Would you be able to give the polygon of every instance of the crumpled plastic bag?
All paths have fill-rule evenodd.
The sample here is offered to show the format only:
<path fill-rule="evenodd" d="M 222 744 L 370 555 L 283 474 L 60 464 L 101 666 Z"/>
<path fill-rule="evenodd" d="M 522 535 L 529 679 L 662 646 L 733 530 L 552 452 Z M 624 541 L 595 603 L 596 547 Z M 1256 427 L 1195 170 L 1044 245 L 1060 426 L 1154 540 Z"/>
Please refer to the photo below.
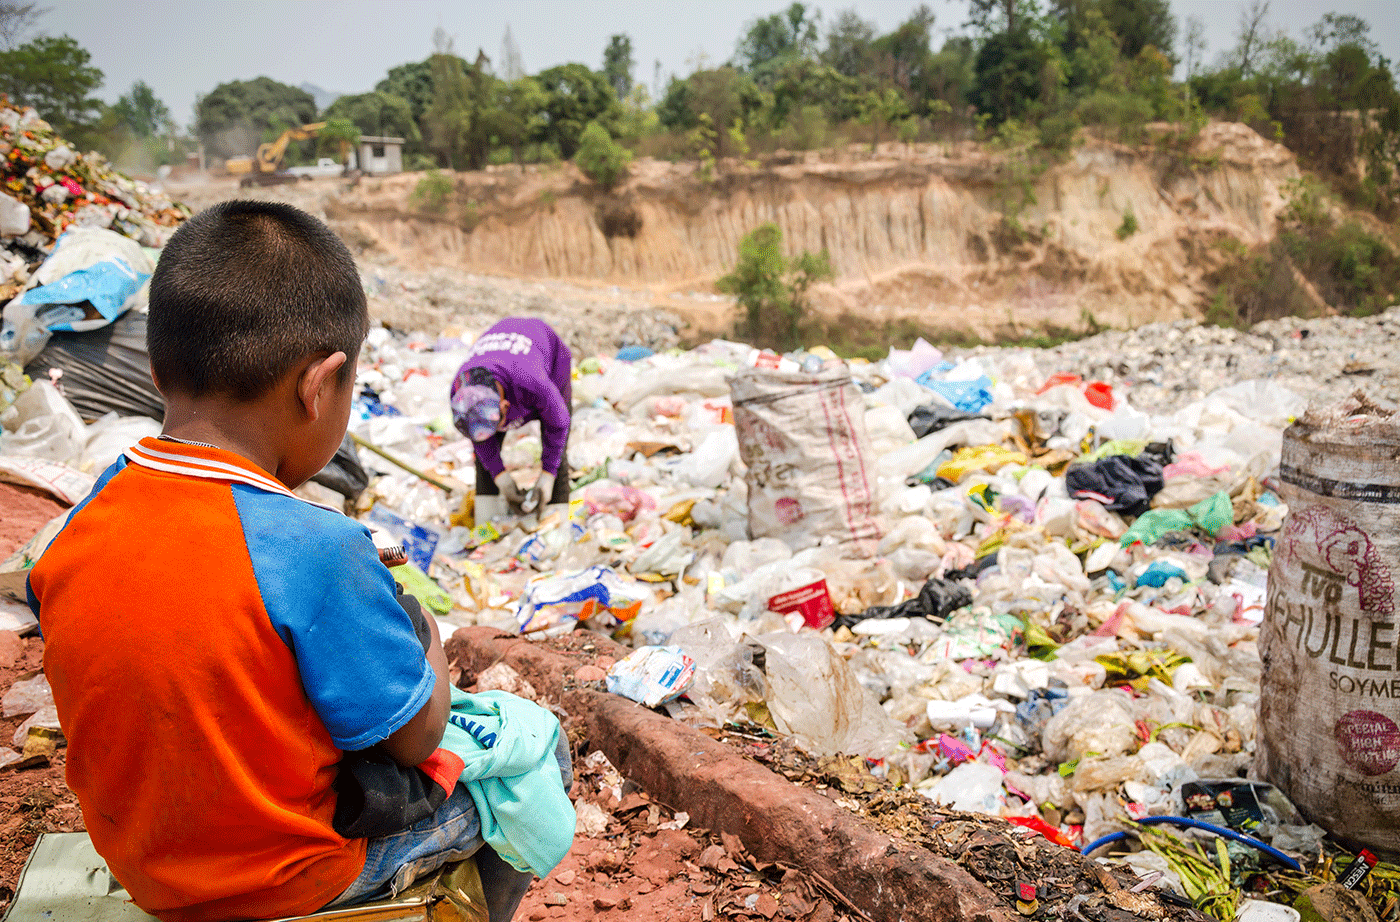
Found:
<path fill-rule="evenodd" d="M 805 633 L 768 633 L 753 639 L 764 651 L 763 671 L 768 685 L 767 708 L 780 732 L 793 736 L 797 742 L 819 755 L 843 753 L 881 759 L 908 737 L 908 732 L 889 718 L 844 659 L 820 635 Z"/>
<path fill-rule="evenodd" d="M 715 706 L 738 708 L 745 704 L 764 701 L 768 692 L 767 681 L 762 671 L 755 663 L 755 656 L 762 648 L 745 634 L 736 639 L 723 622 L 715 618 L 683 626 L 674 631 L 669 638 L 670 644 L 683 650 L 694 661 L 695 669 L 688 696 L 698 702 L 703 700 Z"/>
<path fill-rule="evenodd" d="M 980 418 L 977 414 L 968 413 L 959 409 L 933 405 L 923 405 L 915 408 L 907 415 L 907 422 L 918 439 L 955 423 Z"/>
<path fill-rule="evenodd" d="M 933 391 L 960 410 L 971 413 L 977 413 L 994 402 L 995 398 L 992 392 L 993 381 L 985 376 L 970 380 L 955 381 L 934 379 L 927 373 L 917 379 L 919 384 Z"/>
<path fill-rule="evenodd" d="M 54 705 L 53 694 L 45 675 L 41 672 L 31 677 L 14 682 L 0 701 L 0 707 L 5 718 L 33 713 Z"/>
<path fill-rule="evenodd" d="M 49 381 L 41 380 L 35 382 L 14 401 L 15 415 L 0 435 L 0 453 L 46 459 L 78 467 L 89 432 L 81 418 L 69 403 Z"/>
<path fill-rule="evenodd" d="M 1218 492 L 1185 510 L 1175 509 L 1153 509 L 1145 512 L 1137 518 L 1120 539 L 1121 546 L 1126 547 L 1138 542 L 1148 545 L 1153 545 L 1168 533 L 1198 527 L 1213 537 L 1233 522 L 1234 514 L 1229 494 Z"/>
<path fill-rule="evenodd" d="M 931 577 L 923 586 L 917 596 L 894 606 L 874 606 L 858 614 L 843 615 L 837 622 L 849 626 L 860 621 L 877 618 L 921 617 L 940 624 L 954 611 L 972 604 L 972 594 L 968 587 L 958 582 Z"/>
<path fill-rule="evenodd" d="M 110 230 L 73 226 L 59 237 L 51 254 L 33 275 L 37 285 L 5 305 L 0 332 L 0 351 L 24 366 L 41 351 L 52 330 L 86 331 L 107 325 L 136 303 L 155 266 L 136 241 Z M 87 316 L 89 307 L 97 316 Z"/>
<path fill-rule="evenodd" d="M 651 596 L 650 591 L 637 584 L 625 581 L 609 567 L 600 565 L 570 573 L 558 573 L 540 577 L 528 583 L 516 609 L 517 622 L 522 634 L 587 619 L 605 610 L 620 621 L 631 620 L 641 609 L 643 602 Z"/>
<path fill-rule="evenodd" d="M 1074 699 L 1047 722 L 1042 732 L 1042 746 L 1046 756 L 1056 762 L 1079 761 L 1092 752 L 1100 758 L 1116 758 L 1127 754 L 1139 741 L 1135 723 L 1136 717 L 1131 700 L 1125 692 L 1112 689 L 1101 689 Z"/>

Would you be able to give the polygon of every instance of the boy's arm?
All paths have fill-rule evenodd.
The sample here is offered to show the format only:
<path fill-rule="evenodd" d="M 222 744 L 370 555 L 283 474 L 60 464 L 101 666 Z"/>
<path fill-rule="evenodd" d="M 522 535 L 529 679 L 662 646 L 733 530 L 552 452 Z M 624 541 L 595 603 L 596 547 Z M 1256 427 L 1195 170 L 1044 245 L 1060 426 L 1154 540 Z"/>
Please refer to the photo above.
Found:
<path fill-rule="evenodd" d="M 439 746 L 443 737 L 450 707 L 449 668 L 435 619 L 424 616 L 432 638 L 427 649 L 427 659 L 435 674 L 435 683 L 431 696 L 418 713 L 383 742 L 384 750 L 401 766 L 415 766 L 427 759 Z"/>

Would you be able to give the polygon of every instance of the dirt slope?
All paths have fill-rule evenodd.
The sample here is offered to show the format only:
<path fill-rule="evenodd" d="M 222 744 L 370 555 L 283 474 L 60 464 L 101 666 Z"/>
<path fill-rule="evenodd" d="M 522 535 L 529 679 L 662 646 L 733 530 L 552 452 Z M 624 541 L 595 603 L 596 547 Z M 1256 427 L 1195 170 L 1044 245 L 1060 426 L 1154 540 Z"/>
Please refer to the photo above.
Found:
<path fill-rule="evenodd" d="M 1207 292 L 1201 277 L 1223 261 L 1222 240 L 1254 245 L 1272 238 L 1287 181 L 1299 174 L 1292 154 L 1238 123 L 1210 124 L 1187 151 L 1163 143 L 1134 149 L 1092 140 L 1063 162 L 1033 177 L 1013 157 L 975 145 L 884 145 L 875 156 L 862 147 L 776 158 L 761 166 L 733 166 L 711 182 L 702 181 L 694 164 L 639 160 L 626 183 L 612 194 L 602 194 L 572 167 L 500 167 L 454 175 L 455 188 L 438 209 L 409 204 L 420 174 L 368 179 L 324 198 L 325 213 L 352 244 L 411 265 L 441 264 L 491 274 L 547 278 L 649 289 L 658 295 L 706 289 L 733 265 L 741 236 L 763 221 L 777 222 L 791 251 L 828 249 L 837 278 L 814 293 L 821 308 L 834 315 L 848 311 L 875 321 L 912 317 L 925 329 L 969 330 L 984 337 L 1099 324 L 1123 327 L 1198 315 Z M 1125 233 L 1129 212 L 1138 228 Z"/>

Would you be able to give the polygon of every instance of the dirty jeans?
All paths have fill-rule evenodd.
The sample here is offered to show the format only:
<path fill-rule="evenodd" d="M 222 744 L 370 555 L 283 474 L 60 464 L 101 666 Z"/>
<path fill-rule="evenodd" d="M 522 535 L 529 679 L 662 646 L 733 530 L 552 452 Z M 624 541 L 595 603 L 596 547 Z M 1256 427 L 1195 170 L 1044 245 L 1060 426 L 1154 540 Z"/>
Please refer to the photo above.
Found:
<path fill-rule="evenodd" d="M 418 878 L 434 871 L 446 864 L 474 856 L 487 903 L 490 922 L 509 922 L 534 879 L 533 873 L 514 870 L 481 837 L 479 818 L 472 799 L 464 785 L 458 784 L 435 813 L 399 833 L 370 839 L 364 867 L 358 878 L 325 909 L 338 908 L 387 898 L 403 891 Z M 562 729 L 555 753 L 565 790 L 571 788 L 573 776 L 569 745 Z"/>

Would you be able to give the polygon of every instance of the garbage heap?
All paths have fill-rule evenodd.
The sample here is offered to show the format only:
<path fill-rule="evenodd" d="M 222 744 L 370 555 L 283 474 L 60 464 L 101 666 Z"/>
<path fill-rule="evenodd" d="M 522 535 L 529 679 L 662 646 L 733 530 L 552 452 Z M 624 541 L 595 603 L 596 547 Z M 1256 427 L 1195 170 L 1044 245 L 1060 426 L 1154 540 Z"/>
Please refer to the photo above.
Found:
<path fill-rule="evenodd" d="M 190 211 L 154 188 L 116 172 L 102 155 L 95 152 L 81 153 L 59 135 L 30 108 L 17 108 L 0 99 L 0 248 L 0 300 L 7 301 L 21 290 L 62 233 L 70 227 L 110 229 L 132 239 L 144 247 L 159 248 Z"/>
<path fill-rule="evenodd" d="M 376 331 L 366 344 L 353 432 L 439 484 L 361 451 L 372 481 L 355 508 L 415 559 L 400 575 L 450 625 L 487 624 L 536 636 L 591 626 L 639 649 L 612 669 L 608 687 L 698 725 L 758 724 L 819 754 L 860 753 L 872 772 L 958 809 L 1003 815 L 1081 848 L 1166 816 L 1251 835 L 1251 844 L 1233 844 L 1222 890 L 1227 895 L 1255 870 L 1281 868 L 1259 845 L 1308 862 L 1338 848 L 1270 785 L 1244 780 L 1254 764 L 1261 667 L 1257 644 L 1276 537 L 1287 513 L 1278 478 L 1282 431 L 1307 403 L 1301 395 L 1266 380 L 1239 381 L 1192 400 L 1143 412 L 1106 382 L 1081 379 L 1035 350 L 986 350 L 948 357 L 924 341 L 876 362 L 842 362 L 824 348 L 780 357 L 725 340 L 665 355 L 641 348 L 578 358 L 570 455 L 575 487 L 570 517 L 477 525 L 471 511 L 471 446 L 453 430 L 445 394 L 469 342 Z M 840 524 L 802 533 L 811 513 L 783 523 L 779 503 L 757 501 L 740 382 L 766 368 L 781 376 L 850 376 L 863 433 L 833 451 L 869 469 L 874 537 Z M 1196 897 L 1193 869 L 1165 846 L 1126 856 L 1138 871 Z M 527 427 L 506 439 L 506 464 L 527 487 L 539 462 L 540 441 Z"/>
<path fill-rule="evenodd" d="M 380 327 L 365 343 L 350 426 L 369 485 L 345 504 L 385 545 L 404 544 L 410 560 L 394 576 L 451 630 L 478 623 L 538 637 L 592 627 L 637 648 L 609 671 L 607 687 L 699 726 L 735 725 L 784 736 L 816 755 L 859 754 L 870 773 L 957 809 L 1007 817 L 1063 844 L 1092 849 L 1130 831 L 1150 847 L 1124 857 L 1142 875 L 1191 897 L 1232 902 L 1241 887 L 1278 894 L 1300 886 L 1259 874 L 1331 863 L 1340 848 L 1271 785 L 1245 780 L 1255 761 L 1267 576 L 1287 509 L 1279 497 L 1282 433 L 1307 401 L 1269 380 L 1242 380 L 1180 404 L 1139 411 L 1123 390 L 1054 365 L 1054 353 L 1013 348 L 946 355 L 923 340 L 877 362 L 843 361 L 823 347 L 782 357 L 727 340 L 659 354 L 640 346 L 576 359 L 569 461 L 575 477 L 568 516 L 474 521 L 472 444 L 453 428 L 447 390 L 474 337 L 399 333 Z M 4 412 L 0 476 L 27 481 L 74 503 L 109 459 L 156 424 L 138 417 L 88 422 L 65 403 L 60 382 L 37 381 Z M 1142 827 L 1164 816 L 1233 832 L 1223 863 Z M 538 472 L 541 446 L 534 424 L 508 434 L 502 457 L 526 489 Z M 773 458 L 754 446 L 810 437 L 823 432 L 830 450 Z M 0 574 L 32 564 L 56 522 L 2 565 Z M 1378 864 L 1375 907 L 1382 908 L 1399 872 Z M 66 440 L 37 451 L 18 435 L 61 429 Z M 338 503 L 344 497 L 311 484 L 305 496 Z M 817 513 L 837 501 L 849 507 L 833 520 Z M 40 706 L 31 726 L 53 718 Z"/>

